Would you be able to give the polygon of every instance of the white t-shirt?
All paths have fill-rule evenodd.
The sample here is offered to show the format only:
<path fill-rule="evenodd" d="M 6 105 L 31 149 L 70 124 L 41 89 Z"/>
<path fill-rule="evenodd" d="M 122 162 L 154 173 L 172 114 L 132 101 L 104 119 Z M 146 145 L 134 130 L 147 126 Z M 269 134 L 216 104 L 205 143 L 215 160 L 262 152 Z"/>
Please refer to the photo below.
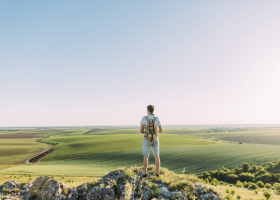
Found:
<path fill-rule="evenodd" d="M 146 128 L 147 124 L 147 121 L 145 117 L 146 116 L 144 116 L 141 121 L 140 124 L 143 124 Z M 160 120 L 158 118 L 155 120 L 155 124 L 158 128 L 158 126 L 161 126 Z M 154 117 L 154 115 L 147 115 L 150 121 L 152 121 Z"/>

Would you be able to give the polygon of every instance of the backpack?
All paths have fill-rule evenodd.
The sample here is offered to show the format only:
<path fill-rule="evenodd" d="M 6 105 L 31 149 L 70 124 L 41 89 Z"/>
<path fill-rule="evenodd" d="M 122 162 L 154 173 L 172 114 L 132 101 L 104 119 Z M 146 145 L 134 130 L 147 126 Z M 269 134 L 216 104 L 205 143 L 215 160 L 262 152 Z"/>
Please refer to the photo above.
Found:
<path fill-rule="evenodd" d="M 158 137 L 157 130 L 157 125 L 156 127 L 155 122 L 157 118 L 158 117 L 154 117 L 152 121 L 151 122 L 147 116 L 145 116 L 145 117 L 147 121 L 147 126 L 145 128 L 145 137 L 147 140 L 152 142 L 153 141 Z"/>

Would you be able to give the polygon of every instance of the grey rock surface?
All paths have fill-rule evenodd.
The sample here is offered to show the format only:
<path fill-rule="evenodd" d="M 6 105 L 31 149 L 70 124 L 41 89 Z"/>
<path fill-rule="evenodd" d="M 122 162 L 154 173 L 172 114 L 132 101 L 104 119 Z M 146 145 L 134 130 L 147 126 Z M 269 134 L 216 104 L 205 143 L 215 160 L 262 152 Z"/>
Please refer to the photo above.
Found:
<path fill-rule="evenodd" d="M 0 193 L 6 190 L 7 194 L 1 195 L 0 200 L 31 200 L 29 199 L 38 200 L 118 200 L 116 199 L 125 200 L 147 200 L 151 199 L 156 200 L 156 199 L 173 200 L 187 200 L 189 195 L 195 195 L 195 196 L 205 200 L 211 199 L 216 200 L 224 199 L 221 194 L 219 194 L 210 190 L 206 187 L 195 183 L 193 185 L 191 194 L 186 194 L 185 190 L 172 191 L 168 185 L 161 180 L 149 177 L 150 178 L 141 178 L 141 171 L 134 174 L 135 175 L 129 177 L 126 175 L 124 170 L 116 170 L 109 173 L 97 182 L 88 183 L 84 183 L 75 188 L 70 188 L 63 183 L 53 179 L 49 176 L 36 178 L 33 183 L 29 182 L 25 184 L 21 184 L 16 181 L 11 181 L 5 182 L 2 189 L 0 187 Z"/>

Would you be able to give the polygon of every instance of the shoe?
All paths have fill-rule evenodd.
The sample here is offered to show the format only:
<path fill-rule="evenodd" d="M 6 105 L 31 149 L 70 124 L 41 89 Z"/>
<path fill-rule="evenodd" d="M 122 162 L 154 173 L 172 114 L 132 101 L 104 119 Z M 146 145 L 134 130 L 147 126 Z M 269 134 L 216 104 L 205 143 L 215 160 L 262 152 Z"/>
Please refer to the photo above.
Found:
<path fill-rule="evenodd" d="M 147 177 L 147 174 L 145 174 L 144 173 L 143 178 Z"/>
<path fill-rule="evenodd" d="M 160 174 L 156 174 L 156 177 L 160 177 Z"/>

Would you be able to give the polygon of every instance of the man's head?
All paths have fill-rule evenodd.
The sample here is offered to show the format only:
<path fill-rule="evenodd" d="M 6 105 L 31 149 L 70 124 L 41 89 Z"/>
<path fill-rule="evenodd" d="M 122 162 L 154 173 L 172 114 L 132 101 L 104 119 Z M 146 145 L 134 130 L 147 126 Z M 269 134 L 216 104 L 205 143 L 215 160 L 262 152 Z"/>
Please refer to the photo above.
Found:
<path fill-rule="evenodd" d="M 147 108 L 147 113 L 149 114 L 153 114 L 154 110 L 154 106 L 152 105 L 148 105 Z"/>

